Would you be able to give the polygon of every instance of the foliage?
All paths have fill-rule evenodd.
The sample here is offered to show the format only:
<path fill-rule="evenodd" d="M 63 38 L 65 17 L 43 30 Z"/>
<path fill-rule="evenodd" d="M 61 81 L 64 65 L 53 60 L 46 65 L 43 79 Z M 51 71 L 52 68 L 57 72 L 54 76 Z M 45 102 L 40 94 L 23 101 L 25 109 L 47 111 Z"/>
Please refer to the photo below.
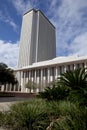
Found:
<path fill-rule="evenodd" d="M 64 85 L 70 88 L 69 96 L 69 100 L 76 102 L 79 102 L 80 104 L 81 106 L 81 104 L 87 106 L 87 73 L 86 69 L 80 69 L 82 68 L 72 71 L 68 71 L 60 76 L 60 84 L 63 85 Z"/>
<path fill-rule="evenodd" d="M 87 110 L 86 106 L 85 108 L 80 108 L 78 104 L 72 103 L 68 101 L 61 101 L 58 103 L 59 102 L 55 102 L 56 106 L 56 107 L 54 107 L 54 103 L 50 102 L 52 104 L 50 105 L 53 110 L 54 108 L 55 115 L 57 112 L 58 117 L 57 115 L 56 118 L 53 118 L 50 124 L 47 128 L 46 130 L 86 130 L 87 128 Z M 55 108 L 57 107 L 57 109 Z"/>
<path fill-rule="evenodd" d="M 0 113 L 0 126 L 2 126 L 4 121 L 4 115 L 1 111 Z"/>
<path fill-rule="evenodd" d="M 49 119 L 47 113 L 46 111 L 45 113 L 46 107 L 46 105 L 44 101 L 42 103 L 42 100 L 33 100 L 29 102 L 27 102 L 19 103 L 12 106 L 10 111 L 3 114 L 5 115 L 4 118 L 3 127 L 6 127 L 7 129 L 16 130 L 42 130 L 46 129 L 46 128 L 49 123 Z"/>
<path fill-rule="evenodd" d="M 17 103 L 13 105 L 12 106 L 10 110 L 11 111 L 0 113 L 0 125 L 8 130 L 87 130 L 87 107 L 79 107 L 79 105 L 75 103 L 71 103 L 70 101 L 53 101 L 47 102 L 44 100 L 39 99 L 37 100 L 32 100 L 28 102 Z"/>
<path fill-rule="evenodd" d="M 29 89 L 30 90 L 30 94 L 32 89 L 34 90 L 37 88 L 37 84 L 33 81 L 29 80 L 25 85 L 25 87 Z"/>
<path fill-rule="evenodd" d="M 73 71 L 66 71 L 66 73 L 62 74 L 59 79 L 60 79 L 60 83 L 63 85 L 67 86 L 73 89 L 74 90 L 78 90 L 78 89 L 87 87 L 87 73 L 86 69 L 80 69 L 82 68 L 78 69 L 77 69 Z"/>
<path fill-rule="evenodd" d="M 12 105 L 12 106 L 8 112 L 4 112 L 0 113 L 0 126 L 2 126 L 9 130 L 11 129 L 12 130 L 87 130 L 87 71 L 86 73 L 85 69 L 77 69 L 79 70 L 71 71 L 67 72 L 61 75 L 60 80 L 59 82 L 59 79 L 51 84 L 45 90 L 45 91 L 40 93 L 40 96 L 43 98 L 48 99 L 46 100 L 41 99 L 35 100 L 30 100 L 29 102 L 25 102 L 19 103 Z"/>
<path fill-rule="evenodd" d="M 40 92 L 40 97 L 43 98 L 44 98 L 48 100 L 58 100 L 56 101 L 61 100 L 62 100 L 66 99 L 69 94 L 69 89 L 67 87 L 59 85 L 56 81 L 55 82 L 54 81 L 52 85 L 51 83 L 51 86 L 45 88 L 44 92 Z"/>
<path fill-rule="evenodd" d="M 2 63 L 0 63 L 0 84 L 4 84 L 9 83 L 16 84 L 17 82 L 17 78 L 16 80 L 12 69 L 8 68 L 8 66 L 6 64 Z"/>
<path fill-rule="evenodd" d="M 87 106 L 87 73 L 86 69 L 79 69 L 72 71 L 68 71 L 60 76 L 61 77 L 57 79 L 59 80 L 54 81 L 52 85 L 52 83 L 48 85 L 50 86 L 45 88 L 47 89 L 44 90 L 44 92 L 41 92 L 40 95 L 41 98 L 44 98 L 48 100 L 62 100 L 66 99 L 71 101 L 74 102 L 79 102 L 79 105 L 82 105 Z"/>

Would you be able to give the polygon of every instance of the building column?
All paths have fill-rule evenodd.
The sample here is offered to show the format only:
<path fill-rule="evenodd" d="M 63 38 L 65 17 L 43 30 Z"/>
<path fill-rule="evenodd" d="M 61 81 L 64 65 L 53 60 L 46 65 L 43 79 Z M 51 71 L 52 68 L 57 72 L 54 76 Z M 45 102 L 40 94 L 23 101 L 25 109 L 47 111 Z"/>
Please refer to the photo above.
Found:
<path fill-rule="evenodd" d="M 26 72 L 26 79 L 25 84 L 28 83 L 28 75 L 29 75 L 27 70 Z M 28 88 L 25 88 L 25 90 L 28 94 Z"/>
<path fill-rule="evenodd" d="M 50 82 L 50 69 L 48 68 L 47 70 L 48 82 L 49 84 Z"/>
<path fill-rule="evenodd" d="M 23 82 L 24 78 L 23 75 L 23 71 L 21 71 L 21 80 L 19 88 L 21 91 L 22 93 L 23 87 Z"/>
<path fill-rule="evenodd" d="M 55 72 L 54 76 L 55 74 L 55 79 L 57 79 L 58 75 L 57 65 L 55 68 Z"/>
<path fill-rule="evenodd" d="M 9 90 L 10 92 L 12 88 L 12 84 L 10 84 L 9 86 Z"/>
<path fill-rule="evenodd" d="M 41 91 L 43 91 L 43 69 L 41 69 Z"/>
<path fill-rule="evenodd" d="M 86 68 L 87 66 L 86 61 L 84 64 L 84 68 Z"/>
<path fill-rule="evenodd" d="M 22 77 L 23 79 L 22 75 L 22 71 L 20 71 L 19 74 L 19 80 L 18 91 L 20 91 L 22 84 Z"/>
<path fill-rule="evenodd" d="M 15 84 L 13 90 L 14 92 L 15 90 Z"/>
<path fill-rule="evenodd" d="M 6 90 L 4 91 L 8 91 L 8 84 L 6 84 Z"/>
<path fill-rule="evenodd" d="M 21 89 L 21 92 L 26 92 L 24 91 L 25 83 L 25 72 L 23 72 L 23 77 Z"/>
<path fill-rule="evenodd" d="M 29 70 L 29 80 L 30 82 L 30 77 L 31 73 Z"/>
<path fill-rule="evenodd" d="M 60 77 L 60 67 L 56 68 L 58 69 L 58 73 L 57 71 L 58 74 L 58 77 Z"/>
<path fill-rule="evenodd" d="M 7 83 L 5 92 L 6 91 L 10 90 L 9 89 L 9 84 Z"/>
<path fill-rule="evenodd" d="M 3 93 L 4 89 L 4 85 L 1 85 L 1 90 Z"/>
<path fill-rule="evenodd" d="M 74 71 L 76 68 L 76 64 L 74 64 Z"/>
<path fill-rule="evenodd" d="M 37 88 L 38 90 L 37 79 L 36 74 L 36 70 L 35 68 L 34 77 L 34 82 L 36 85 L 36 93 L 38 91 Z"/>
<path fill-rule="evenodd" d="M 83 68 L 82 63 L 80 63 L 80 68 Z"/>
<path fill-rule="evenodd" d="M 64 68 L 64 72 L 65 74 L 67 70 L 67 66 L 65 64 Z"/>
<path fill-rule="evenodd" d="M 35 79 L 34 77 L 34 82 L 37 83 L 36 78 L 36 69 L 34 75 Z"/>
<path fill-rule="evenodd" d="M 23 92 L 26 92 L 25 83 L 26 85 L 26 70 L 24 73 L 24 83 L 23 88 Z"/>
<path fill-rule="evenodd" d="M 74 64 L 71 64 L 70 66 L 70 70 L 72 70 L 73 72 L 74 68 Z"/>

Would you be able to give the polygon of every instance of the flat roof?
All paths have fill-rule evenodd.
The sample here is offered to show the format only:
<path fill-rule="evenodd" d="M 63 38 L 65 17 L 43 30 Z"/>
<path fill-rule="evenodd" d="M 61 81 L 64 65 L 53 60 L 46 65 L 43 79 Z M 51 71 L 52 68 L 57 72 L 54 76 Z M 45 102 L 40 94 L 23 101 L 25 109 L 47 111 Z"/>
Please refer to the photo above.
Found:
<path fill-rule="evenodd" d="M 16 71 L 17 70 L 23 70 L 37 68 L 45 67 L 49 66 L 58 65 L 65 64 L 63 65 L 72 63 L 76 62 L 74 63 L 87 60 L 87 56 L 64 56 L 62 57 L 57 57 L 51 60 L 43 61 L 34 63 L 31 65 L 20 68 L 14 70 Z"/>
<path fill-rule="evenodd" d="M 40 12 L 47 20 L 53 27 L 55 30 L 55 27 L 50 21 L 44 14 L 41 10 L 37 9 L 39 10 L 35 10 L 34 8 L 32 9 L 31 9 L 23 14 L 24 15 L 25 15 L 30 12 L 33 11 L 37 13 L 38 12 Z"/>

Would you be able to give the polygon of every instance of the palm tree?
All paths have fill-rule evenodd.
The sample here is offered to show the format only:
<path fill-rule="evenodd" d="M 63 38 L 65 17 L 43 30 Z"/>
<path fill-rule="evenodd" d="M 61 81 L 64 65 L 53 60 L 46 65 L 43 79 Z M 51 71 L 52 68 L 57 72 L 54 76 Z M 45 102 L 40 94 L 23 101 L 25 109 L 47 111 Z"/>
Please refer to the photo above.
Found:
<path fill-rule="evenodd" d="M 72 71 L 68 71 L 60 76 L 59 81 L 60 79 L 59 83 L 64 86 L 64 85 L 68 87 L 69 89 L 70 87 L 69 99 L 76 102 L 76 101 L 83 105 L 87 106 L 87 72 L 85 68 L 81 69 L 82 68 Z"/>
<path fill-rule="evenodd" d="M 64 85 L 71 88 L 76 90 L 77 89 L 87 87 L 87 72 L 85 68 L 83 69 L 79 68 L 81 69 L 79 69 L 72 71 L 68 71 L 60 76 L 59 80 L 61 80 L 59 82 L 63 85 Z"/>

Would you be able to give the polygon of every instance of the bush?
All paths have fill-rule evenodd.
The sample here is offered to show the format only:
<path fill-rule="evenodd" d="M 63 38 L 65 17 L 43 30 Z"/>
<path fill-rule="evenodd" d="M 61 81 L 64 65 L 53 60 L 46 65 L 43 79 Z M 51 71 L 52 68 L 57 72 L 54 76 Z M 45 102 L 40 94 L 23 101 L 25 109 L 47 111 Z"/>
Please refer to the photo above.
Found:
<path fill-rule="evenodd" d="M 53 118 L 50 124 L 47 128 L 46 130 L 87 130 L 87 110 L 86 106 L 85 108 L 80 108 L 78 104 L 72 103 L 68 101 L 61 101 L 58 103 L 59 102 L 55 102 L 57 109 L 54 109 L 55 108 L 54 106 L 54 102 L 52 106 L 52 102 L 50 102 L 51 104 L 50 106 L 52 107 L 49 109 L 53 108 L 51 112 L 54 110 L 55 114 L 56 114 L 57 111 L 57 116 L 54 116 L 57 118 Z"/>
<path fill-rule="evenodd" d="M 40 97 L 43 98 L 47 99 L 48 100 L 57 100 L 55 101 L 63 100 L 67 98 L 69 94 L 69 89 L 67 87 L 59 85 L 58 86 L 54 85 L 56 86 L 48 87 L 43 91 L 45 92 L 40 92 Z"/>
<path fill-rule="evenodd" d="M 6 130 L 87 130 L 87 107 L 79 107 L 79 105 L 75 103 L 71 103 L 70 101 L 58 101 L 60 102 L 52 101 L 49 102 L 44 100 L 38 99 L 40 100 L 34 100 L 27 102 L 19 103 L 12 105 L 12 106 L 10 110 L 11 111 L 0 113 L 0 126 L 2 126 L 6 128 Z"/>
<path fill-rule="evenodd" d="M 87 91 L 84 87 L 84 89 L 75 90 L 71 90 L 69 94 L 69 98 L 68 98 L 71 102 L 75 102 L 79 103 L 80 106 L 87 106 Z"/>
<path fill-rule="evenodd" d="M 59 82 L 62 86 L 65 85 L 65 86 L 70 88 L 69 97 L 68 99 L 73 102 L 79 102 L 79 104 L 83 106 L 87 106 L 87 73 L 86 69 L 80 69 L 82 68 L 78 69 L 77 69 L 73 71 L 68 71 L 60 76 L 59 81 Z"/>
<path fill-rule="evenodd" d="M 45 130 L 47 126 L 49 124 L 49 120 L 46 110 L 45 112 L 46 108 L 46 105 L 44 101 L 40 100 L 33 100 L 29 102 L 19 103 L 12 105 L 12 106 L 9 112 L 3 113 L 4 117 L 3 123 L 3 127 L 6 127 L 6 129 L 17 130 Z"/>

